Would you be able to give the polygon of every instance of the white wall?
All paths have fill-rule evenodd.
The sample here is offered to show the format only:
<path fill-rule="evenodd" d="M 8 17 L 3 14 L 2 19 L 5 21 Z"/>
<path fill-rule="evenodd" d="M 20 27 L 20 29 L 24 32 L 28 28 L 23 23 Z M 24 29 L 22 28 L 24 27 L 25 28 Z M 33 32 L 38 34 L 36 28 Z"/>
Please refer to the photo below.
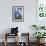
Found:
<path fill-rule="evenodd" d="M 17 27 L 15 26 L 19 27 L 19 31 L 22 32 L 30 32 L 31 36 L 32 35 L 32 31 L 30 27 L 32 24 L 36 24 L 36 0 L 0 0 L 0 34 L 1 34 L 6 31 L 6 29 L 13 27 Z M 12 6 L 24 6 L 24 22 L 12 22 Z M 7 32 L 8 32 L 8 31 L 7 30 Z"/>

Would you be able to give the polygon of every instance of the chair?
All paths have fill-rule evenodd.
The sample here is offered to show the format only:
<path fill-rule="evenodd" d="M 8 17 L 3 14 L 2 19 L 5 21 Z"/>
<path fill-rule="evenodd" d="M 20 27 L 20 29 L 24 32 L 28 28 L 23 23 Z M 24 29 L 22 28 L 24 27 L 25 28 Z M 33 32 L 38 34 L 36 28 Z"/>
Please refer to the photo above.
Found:
<path fill-rule="evenodd" d="M 16 43 L 16 46 L 18 46 L 18 32 L 18 27 L 15 28 L 11 28 L 11 33 L 5 33 L 5 46 L 7 46 L 8 42 L 7 43 L 7 38 L 14 37 L 12 36 L 17 36 L 17 39 L 15 37 L 15 41 L 16 39 L 17 41 Z"/>
<path fill-rule="evenodd" d="M 15 38 L 16 42 L 16 45 L 14 46 L 18 46 L 18 34 L 16 35 L 17 34 L 12 34 L 6 33 L 5 36 L 5 46 L 9 45 L 8 44 L 7 39 L 11 37 L 12 36 L 17 36 L 17 38 Z"/>
<path fill-rule="evenodd" d="M 30 42 L 29 42 L 29 33 L 21 33 L 21 36 L 22 38 L 20 39 L 21 40 L 21 39 L 24 40 L 24 41 L 19 42 L 19 46 L 30 46 Z M 25 40 L 24 40 L 25 39 Z"/>

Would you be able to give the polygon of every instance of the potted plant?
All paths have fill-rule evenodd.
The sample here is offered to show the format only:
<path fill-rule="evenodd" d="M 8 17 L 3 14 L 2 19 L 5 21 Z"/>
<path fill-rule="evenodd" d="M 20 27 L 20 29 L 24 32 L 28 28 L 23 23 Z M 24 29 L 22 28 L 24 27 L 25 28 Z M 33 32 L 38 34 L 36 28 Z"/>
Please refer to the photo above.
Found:
<path fill-rule="evenodd" d="M 46 36 L 45 34 L 46 34 L 45 32 L 36 32 L 33 34 L 37 39 L 38 43 L 40 43 L 40 41 L 42 38 L 46 38 L 43 36 Z"/>

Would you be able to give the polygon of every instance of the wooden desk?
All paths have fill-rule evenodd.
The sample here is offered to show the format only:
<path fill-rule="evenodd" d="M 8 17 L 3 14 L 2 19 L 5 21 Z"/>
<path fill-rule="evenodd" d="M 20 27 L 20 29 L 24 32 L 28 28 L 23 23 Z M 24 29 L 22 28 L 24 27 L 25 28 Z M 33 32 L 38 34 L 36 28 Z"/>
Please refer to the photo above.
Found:
<path fill-rule="evenodd" d="M 17 43 L 16 41 L 17 44 L 14 46 L 18 46 L 18 32 L 17 34 L 13 34 L 7 33 L 5 35 L 5 46 L 7 46 L 8 43 L 7 40 L 8 37 L 6 36 L 17 36 Z M 16 40 L 16 39 L 15 38 L 15 40 Z"/>

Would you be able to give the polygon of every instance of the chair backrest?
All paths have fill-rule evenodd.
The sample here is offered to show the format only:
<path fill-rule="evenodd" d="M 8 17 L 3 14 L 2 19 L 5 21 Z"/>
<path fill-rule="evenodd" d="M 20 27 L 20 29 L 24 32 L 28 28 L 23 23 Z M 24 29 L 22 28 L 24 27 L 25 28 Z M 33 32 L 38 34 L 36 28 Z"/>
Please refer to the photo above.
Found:
<path fill-rule="evenodd" d="M 21 37 L 20 35 L 19 40 L 21 42 L 28 42 L 29 40 L 29 33 L 21 33 Z"/>
<path fill-rule="evenodd" d="M 19 33 L 18 32 L 18 27 L 14 28 L 11 28 L 11 34 Z"/>

